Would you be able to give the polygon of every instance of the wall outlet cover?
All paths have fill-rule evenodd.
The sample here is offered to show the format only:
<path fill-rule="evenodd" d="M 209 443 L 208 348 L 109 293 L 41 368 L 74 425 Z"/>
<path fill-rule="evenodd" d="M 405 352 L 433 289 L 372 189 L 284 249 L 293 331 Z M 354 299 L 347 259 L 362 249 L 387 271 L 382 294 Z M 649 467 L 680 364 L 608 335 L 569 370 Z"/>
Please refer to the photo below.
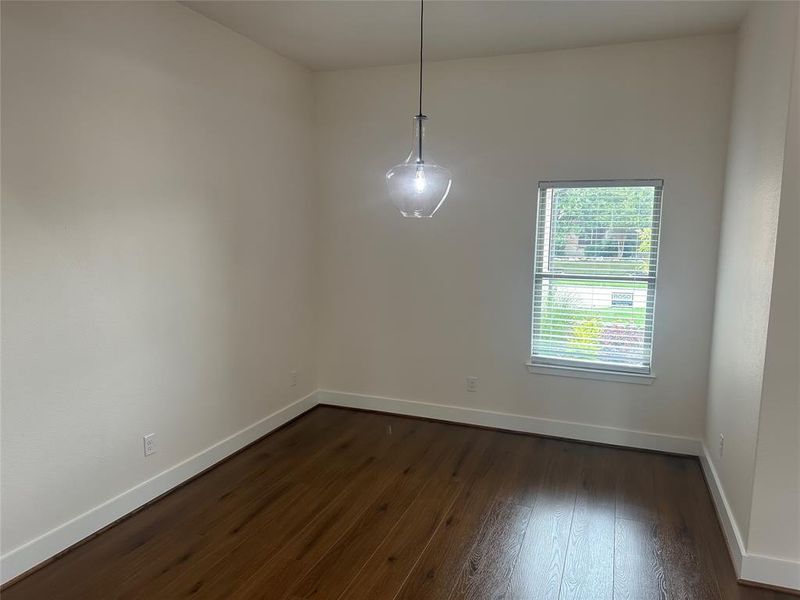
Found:
<path fill-rule="evenodd" d="M 157 450 L 155 433 L 144 435 L 143 438 L 144 456 L 149 456 L 155 453 Z"/>

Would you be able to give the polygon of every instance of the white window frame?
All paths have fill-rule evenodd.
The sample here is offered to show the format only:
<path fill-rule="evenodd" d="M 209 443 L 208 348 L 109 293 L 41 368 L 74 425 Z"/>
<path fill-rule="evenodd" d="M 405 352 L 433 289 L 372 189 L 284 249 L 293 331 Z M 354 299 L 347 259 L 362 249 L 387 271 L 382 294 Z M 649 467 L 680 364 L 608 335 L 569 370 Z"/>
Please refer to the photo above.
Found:
<path fill-rule="evenodd" d="M 658 257 L 660 253 L 663 179 L 617 179 L 613 180 L 557 180 L 540 182 L 538 187 L 534 252 L 533 285 L 531 307 L 531 354 L 530 360 L 526 363 L 530 372 L 536 373 L 643 383 L 650 383 L 654 378 L 653 371 L 655 316 L 655 300 L 657 284 Z M 539 226 L 540 220 L 553 218 L 548 212 L 549 206 L 546 196 L 548 188 L 584 188 L 589 187 L 652 187 L 656 189 L 651 220 L 656 250 L 651 252 L 649 270 L 646 275 L 617 276 L 609 275 L 599 276 L 584 274 L 549 273 L 545 268 L 550 253 L 539 247 L 539 234 L 546 235 L 547 228 Z M 537 282 L 552 278 L 564 278 L 567 274 L 569 278 L 606 281 L 647 282 L 647 306 L 652 306 L 652 326 L 645 333 L 645 339 L 650 351 L 648 365 L 640 367 L 596 361 L 576 360 L 535 355 L 534 348 L 537 323 L 536 307 L 537 297 Z"/>

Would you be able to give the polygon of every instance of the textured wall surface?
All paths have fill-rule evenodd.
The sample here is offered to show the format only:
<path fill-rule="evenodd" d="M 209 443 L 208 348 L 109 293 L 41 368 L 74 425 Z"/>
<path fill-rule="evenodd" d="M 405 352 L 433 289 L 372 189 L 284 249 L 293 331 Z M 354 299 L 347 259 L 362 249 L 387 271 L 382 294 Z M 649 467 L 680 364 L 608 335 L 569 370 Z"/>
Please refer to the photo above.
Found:
<path fill-rule="evenodd" d="M 722 221 L 712 348 L 709 381 L 706 441 L 741 533 L 746 538 L 749 522 L 759 416 L 761 400 L 784 156 L 792 63 L 794 56 L 795 3 L 765 3 L 754 4 L 742 27 L 739 41 Z M 718 453 L 720 433 L 726 437 L 724 457 Z"/>
<path fill-rule="evenodd" d="M 748 551 L 795 561 L 800 564 L 800 269 L 797 264 L 800 259 L 800 43 L 796 41 L 795 57 L 784 160 L 771 301 L 758 439 Z M 800 10 L 798 14 L 798 31 L 800 31 Z"/>

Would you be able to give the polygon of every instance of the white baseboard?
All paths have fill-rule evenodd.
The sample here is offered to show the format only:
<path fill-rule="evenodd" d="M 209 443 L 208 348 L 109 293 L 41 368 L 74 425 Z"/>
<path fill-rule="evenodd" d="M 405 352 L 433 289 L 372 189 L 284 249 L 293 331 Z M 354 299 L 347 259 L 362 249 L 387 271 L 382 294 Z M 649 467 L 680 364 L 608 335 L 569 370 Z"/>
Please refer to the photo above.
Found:
<path fill-rule="evenodd" d="M 744 541 L 711 458 L 708 448 L 703 444 L 703 451 L 700 457 L 701 463 L 724 534 L 738 578 L 742 581 L 800 591 L 800 563 L 746 552 Z"/>
<path fill-rule="evenodd" d="M 243 429 L 195 455 L 38 537 L 8 552 L 0 558 L 0 583 L 5 583 L 59 553 L 184 482 L 294 418 L 316 406 L 315 392 Z"/>
<path fill-rule="evenodd" d="M 793 561 L 772 557 L 754 554 L 748 554 L 744 556 L 740 580 L 753 583 L 763 584 L 800 592 L 800 562 Z"/>
<path fill-rule="evenodd" d="M 741 578 L 743 559 L 746 554 L 744 542 L 740 531 L 727 499 L 722 485 L 710 456 L 708 448 L 703 443 L 703 449 L 700 455 L 700 461 L 712 498 L 734 566 L 737 576 Z"/>
<path fill-rule="evenodd" d="M 453 406 L 368 395 L 326 390 L 318 390 L 317 403 L 386 412 L 496 428 L 506 430 L 643 449 L 696 456 L 701 453 L 702 443 L 699 439 L 579 423 Z"/>

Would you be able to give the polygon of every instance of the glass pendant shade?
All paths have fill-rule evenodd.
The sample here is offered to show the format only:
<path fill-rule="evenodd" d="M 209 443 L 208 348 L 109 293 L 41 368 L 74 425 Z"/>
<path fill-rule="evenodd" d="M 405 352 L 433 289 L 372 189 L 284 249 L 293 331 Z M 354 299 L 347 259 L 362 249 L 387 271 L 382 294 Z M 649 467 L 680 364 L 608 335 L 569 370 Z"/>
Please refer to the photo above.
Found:
<path fill-rule="evenodd" d="M 446 199 L 452 183 L 450 170 L 423 160 L 422 147 L 426 115 L 418 115 L 413 118 L 414 129 L 412 150 L 405 162 L 396 165 L 387 171 L 386 180 L 391 201 L 404 217 L 432 217 Z"/>

